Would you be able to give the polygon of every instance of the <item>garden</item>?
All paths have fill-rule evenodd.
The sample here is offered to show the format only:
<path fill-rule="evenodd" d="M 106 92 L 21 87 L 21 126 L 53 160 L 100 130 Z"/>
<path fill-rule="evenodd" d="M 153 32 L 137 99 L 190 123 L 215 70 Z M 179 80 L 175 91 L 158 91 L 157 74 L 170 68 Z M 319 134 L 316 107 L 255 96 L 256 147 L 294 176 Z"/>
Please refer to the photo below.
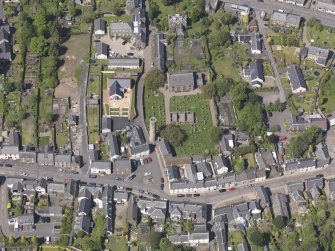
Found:
<path fill-rule="evenodd" d="M 185 141 L 179 146 L 175 146 L 175 151 L 177 156 L 188 156 L 198 154 L 206 154 L 215 152 L 215 145 L 213 142 L 209 142 L 210 134 L 212 127 L 212 121 L 210 109 L 209 105 L 209 101 L 202 96 L 203 95 L 197 94 L 199 95 L 187 96 L 176 96 L 171 98 L 170 105 L 170 111 L 179 112 L 195 112 L 195 124 L 180 124 L 180 127 L 185 131 L 186 137 Z"/>
<path fill-rule="evenodd" d="M 153 91 L 148 88 L 144 88 L 144 112 L 145 120 L 147 128 L 149 128 L 149 120 L 151 117 L 155 117 L 157 121 L 156 124 L 156 132 L 158 132 L 161 128 L 165 126 L 165 114 L 164 97 L 162 93 L 158 91 Z"/>

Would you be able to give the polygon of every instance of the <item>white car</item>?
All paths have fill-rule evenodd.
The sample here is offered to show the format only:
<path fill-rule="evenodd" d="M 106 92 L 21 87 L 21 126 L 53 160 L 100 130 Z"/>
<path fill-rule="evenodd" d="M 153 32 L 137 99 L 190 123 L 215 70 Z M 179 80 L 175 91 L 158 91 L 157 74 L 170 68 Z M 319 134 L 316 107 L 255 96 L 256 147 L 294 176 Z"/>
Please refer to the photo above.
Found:
<path fill-rule="evenodd" d="M 150 176 L 151 174 L 151 172 L 148 172 L 144 173 L 144 176 Z"/>
<path fill-rule="evenodd" d="M 140 159 L 140 164 L 143 165 L 144 165 L 144 163 L 143 159 Z"/>
<path fill-rule="evenodd" d="M 23 173 L 22 171 L 21 176 L 29 176 L 29 174 L 24 172 Z"/>

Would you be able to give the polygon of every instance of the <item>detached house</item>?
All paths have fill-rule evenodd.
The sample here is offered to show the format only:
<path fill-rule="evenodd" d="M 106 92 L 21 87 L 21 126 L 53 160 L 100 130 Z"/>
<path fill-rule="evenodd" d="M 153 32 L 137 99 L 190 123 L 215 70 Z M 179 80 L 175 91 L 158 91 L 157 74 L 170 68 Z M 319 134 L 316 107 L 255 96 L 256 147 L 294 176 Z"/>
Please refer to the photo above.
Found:
<path fill-rule="evenodd" d="M 256 61 L 250 63 L 249 68 L 243 70 L 244 77 L 246 77 L 250 79 L 250 85 L 255 88 L 260 88 L 265 80 L 264 78 L 263 67 L 262 63 L 260 60 L 256 60 Z"/>
<path fill-rule="evenodd" d="M 330 56 L 330 51 L 327 49 L 320 48 L 318 47 L 310 46 L 308 49 L 307 59 L 310 60 L 314 61 L 317 64 L 324 67 L 327 63 Z"/>
<path fill-rule="evenodd" d="M 132 88 L 131 79 L 121 79 L 109 78 L 108 81 L 108 85 L 109 99 L 112 100 L 119 100 L 123 98 L 126 91 Z"/>
<path fill-rule="evenodd" d="M 294 94 L 299 93 L 306 92 L 307 90 L 307 85 L 304 78 L 303 73 L 299 66 L 295 64 L 288 66 L 287 72 L 289 81 L 290 81 L 291 89 Z"/>
<path fill-rule="evenodd" d="M 100 18 L 94 20 L 94 34 L 97 35 L 105 35 L 106 28 L 106 24 L 104 20 Z"/>

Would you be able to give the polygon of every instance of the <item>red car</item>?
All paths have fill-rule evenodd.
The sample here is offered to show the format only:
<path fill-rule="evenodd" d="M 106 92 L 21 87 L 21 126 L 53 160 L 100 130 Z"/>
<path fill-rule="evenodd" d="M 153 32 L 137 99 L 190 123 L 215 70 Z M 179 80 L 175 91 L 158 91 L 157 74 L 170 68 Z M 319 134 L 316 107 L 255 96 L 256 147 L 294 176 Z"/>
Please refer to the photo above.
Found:
<path fill-rule="evenodd" d="M 148 157 L 147 158 L 148 163 L 151 163 L 152 162 L 152 158 L 150 156 Z"/>
<path fill-rule="evenodd" d="M 237 189 L 233 187 L 232 187 L 227 189 L 230 191 L 233 191 Z"/>
<path fill-rule="evenodd" d="M 164 178 L 161 178 L 161 183 L 164 183 Z"/>

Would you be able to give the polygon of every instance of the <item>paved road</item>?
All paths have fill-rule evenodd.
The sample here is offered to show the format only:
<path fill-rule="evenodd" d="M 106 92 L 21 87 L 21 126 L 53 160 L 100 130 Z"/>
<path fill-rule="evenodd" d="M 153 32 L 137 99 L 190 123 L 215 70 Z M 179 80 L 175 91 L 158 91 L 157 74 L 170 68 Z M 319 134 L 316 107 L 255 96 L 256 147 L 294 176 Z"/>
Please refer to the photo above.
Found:
<path fill-rule="evenodd" d="M 88 72 L 88 66 L 86 62 L 82 62 L 83 71 L 82 76 L 82 82 L 80 86 L 80 99 L 79 104 L 80 108 L 79 121 L 79 126 L 81 134 L 81 143 L 80 154 L 82 157 L 84 166 L 80 169 L 84 172 L 88 172 L 88 146 L 87 129 L 86 108 L 86 99 Z"/>
<path fill-rule="evenodd" d="M 307 20 L 311 17 L 315 17 L 319 19 L 320 20 L 322 24 L 332 27 L 335 27 L 335 15 L 328 14 L 312 9 L 297 6 L 278 2 L 276 1 L 268 0 L 264 0 L 264 2 L 257 2 L 257 0 L 233 0 L 235 1 L 227 0 L 220 1 L 225 2 L 233 2 L 236 4 L 247 4 L 247 5 L 255 10 L 263 10 L 271 14 L 273 10 L 276 10 L 281 9 L 288 13 L 291 13 L 299 15 L 303 17 Z"/>
<path fill-rule="evenodd" d="M 260 12 L 258 11 L 256 11 L 256 18 L 258 22 L 259 31 L 263 34 L 263 40 L 267 53 L 268 56 L 271 63 L 271 65 L 274 71 L 275 77 L 275 81 L 278 87 L 279 93 L 279 98 L 282 103 L 286 102 L 285 92 L 282 86 L 278 69 L 278 67 L 275 61 L 273 56 L 272 51 L 269 44 L 267 43 L 265 29 L 266 31 L 263 20 L 260 16 Z"/>

